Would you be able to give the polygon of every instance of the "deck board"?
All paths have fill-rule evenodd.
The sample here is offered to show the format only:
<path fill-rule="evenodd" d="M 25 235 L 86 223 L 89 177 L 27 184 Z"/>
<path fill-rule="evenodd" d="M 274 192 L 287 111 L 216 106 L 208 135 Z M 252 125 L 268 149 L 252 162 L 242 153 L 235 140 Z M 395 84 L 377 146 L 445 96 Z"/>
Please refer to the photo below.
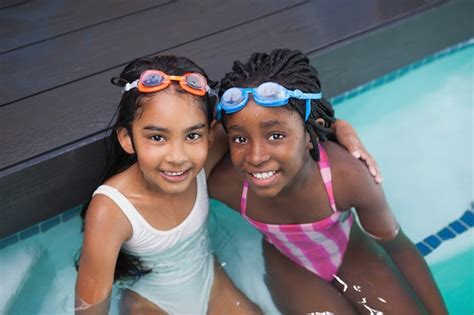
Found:
<path fill-rule="evenodd" d="M 18 5 L 13 5 L 0 11 L 0 54 L 32 45 L 70 33 L 83 31 L 94 26 L 112 21 L 113 20 L 141 13 L 144 10 L 152 9 L 170 3 L 172 0 L 117 0 L 113 2 L 113 9 L 111 9 L 111 3 L 107 1 L 86 0 L 76 1 L 41 0 L 39 1 L 17 1 Z"/>
<path fill-rule="evenodd" d="M 102 131 L 106 128 L 120 96 L 116 88 L 109 83 L 110 77 L 117 76 L 123 66 L 115 67 L 107 71 L 99 70 L 114 64 L 104 56 L 84 58 L 83 64 L 89 63 L 88 67 L 77 65 L 78 71 L 68 71 L 65 78 L 63 74 L 67 63 L 61 58 L 44 58 L 49 64 L 39 63 L 34 71 L 27 67 L 13 74 L 13 78 L 28 77 L 39 77 L 43 67 L 50 68 L 47 82 L 40 81 L 31 88 L 41 89 L 40 84 L 54 86 L 42 92 L 9 105 L 0 107 L 0 125 L 6 126 L 7 138 L 16 143 L 25 143 L 20 148 L 11 146 L 5 148 L 4 153 L 0 159 L 0 171 L 49 151 L 79 140 Z M 355 8 L 348 6 L 342 6 L 335 10 L 329 5 L 326 11 L 318 10 L 320 3 L 307 2 L 300 5 L 288 7 L 273 14 L 268 11 L 260 12 L 264 17 L 256 19 L 252 16 L 247 16 L 245 20 L 254 19 L 247 23 L 240 23 L 238 27 L 231 27 L 194 41 L 188 41 L 169 49 L 165 49 L 160 52 L 189 56 L 207 69 L 212 78 L 217 79 L 230 69 L 232 60 L 249 56 L 254 51 L 267 51 L 277 47 L 290 47 L 307 52 L 313 51 L 367 30 L 379 24 L 396 18 L 405 12 L 403 7 L 380 16 L 373 14 L 362 6 Z M 336 16 L 342 20 L 355 15 L 351 23 L 334 23 L 338 27 L 325 28 Z M 21 89 L 15 89 L 6 82 L 7 87 L 0 87 L 6 93 L 30 93 Z M 17 121 L 25 121 L 29 128 L 15 128 Z M 61 79 L 69 82 L 58 87 L 53 88 Z M 81 78 L 77 78 L 92 71 L 97 73 Z M 124 59 L 115 58 L 115 63 L 120 64 Z M 280 21 L 294 21 L 290 25 Z M 35 137 L 39 130 L 42 138 Z M 166 47 L 163 42 L 156 46 Z M 156 45 L 150 45 L 150 49 L 154 49 Z M 7 71 L 13 68 L 10 64 Z M 125 48 L 121 45 L 117 49 Z M 14 79 L 8 82 L 18 81 Z"/>
<path fill-rule="evenodd" d="M 254 1 L 252 5 L 245 1 L 233 1 L 209 0 L 200 2 L 196 1 L 189 5 L 177 2 L 143 11 L 139 14 L 131 15 L 102 24 L 97 25 L 81 32 L 75 32 L 30 46 L 0 55 L 0 61 L 4 66 L 4 71 L 9 73 L 9 80 L 0 85 L 1 107 L 14 102 L 91 76 L 126 63 L 135 58 L 159 53 L 163 51 L 246 23 L 303 2 L 303 0 L 273 0 L 268 2 Z M 33 84 L 23 78 L 41 78 Z M 177 24 L 175 12 L 179 12 L 180 22 Z M 226 11 L 232 11 L 232 15 L 225 15 Z M 212 16 L 212 23 L 208 22 Z M 195 14 L 201 12 L 207 14 Z"/>

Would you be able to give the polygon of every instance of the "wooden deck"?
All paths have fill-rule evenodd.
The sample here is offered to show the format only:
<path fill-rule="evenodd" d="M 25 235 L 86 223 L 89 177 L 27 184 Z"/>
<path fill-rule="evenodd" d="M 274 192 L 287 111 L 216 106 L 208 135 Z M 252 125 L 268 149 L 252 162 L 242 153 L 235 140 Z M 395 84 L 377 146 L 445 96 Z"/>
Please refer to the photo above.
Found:
<path fill-rule="evenodd" d="M 473 1 L 401 0 L 396 1 L 370 0 L 349 1 L 345 0 L 246 0 L 221 1 L 217 0 L 189 1 L 156 0 L 70 1 L 49 0 L 33 1 L 0 1 L 0 65 L 4 78 L 0 87 L 0 239 L 84 202 L 97 184 L 97 178 L 102 170 L 104 157 L 103 139 L 121 93 L 109 83 L 110 78 L 119 74 L 122 67 L 134 58 L 162 54 L 174 54 L 188 56 L 204 67 L 213 79 L 217 79 L 229 70 L 233 60 L 247 58 L 253 51 L 267 51 L 279 47 L 299 49 L 309 54 L 319 69 L 329 97 L 348 89 L 435 51 L 473 36 L 471 24 Z"/>

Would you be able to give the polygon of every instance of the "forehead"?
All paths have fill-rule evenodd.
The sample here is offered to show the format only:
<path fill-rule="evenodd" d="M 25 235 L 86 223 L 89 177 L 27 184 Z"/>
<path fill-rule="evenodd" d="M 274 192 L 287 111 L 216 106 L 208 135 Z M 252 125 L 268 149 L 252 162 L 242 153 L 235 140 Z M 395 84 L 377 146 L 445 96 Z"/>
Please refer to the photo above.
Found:
<path fill-rule="evenodd" d="M 265 129 L 273 127 L 277 125 L 282 128 L 295 129 L 302 129 L 304 124 L 302 119 L 298 113 L 294 110 L 290 109 L 285 105 L 276 107 L 267 107 L 256 104 L 251 98 L 244 108 L 236 113 L 225 115 L 224 117 L 227 128 L 231 129 L 233 128 L 244 129 L 256 127 Z"/>
<path fill-rule="evenodd" d="M 202 104 L 196 99 L 198 97 L 188 93 L 180 93 L 170 88 L 155 93 L 150 97 L 146 99 L 137 114 L 135 121 L 143 123 L 148 122 L 158 122 L 161 124 L 175 124 L 184 123 L 207 122 L 207 117 L 204 111 L 204 105 Z"/>

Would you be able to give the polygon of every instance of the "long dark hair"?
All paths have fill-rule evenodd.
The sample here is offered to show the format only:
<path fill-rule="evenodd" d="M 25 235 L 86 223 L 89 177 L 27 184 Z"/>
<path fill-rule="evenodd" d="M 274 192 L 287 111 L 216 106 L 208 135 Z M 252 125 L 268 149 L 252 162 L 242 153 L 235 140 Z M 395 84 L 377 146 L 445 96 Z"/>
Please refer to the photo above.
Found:
<path fill-rule="evenodd" d="M 321 84 L 319 79 L 317 70 L 310 64 L 308 57 L 299 51 L 286 49 L 275 49 L 270 54 L 262 53 L 253 53 L 246 63 L 235 61 L 231 72 L 227 73 L 220 83 L 219 95 L 221 96 L 226 90 L 232 87 L 255 87 L 262 83 L 269 81 L 275 82 L 291 90 L 298 89 L 303 92 L 316 93 L 321 91 Z M 330 127 L 335 120 L 333 107 L 325 98 L 311 101 L 311 113 L 308 119 L 305 123 L 306 130 L 309 132 L 313 146 L 310 153 L 314 160 L 319 160 L 319 151 L 317 143 L 318 141 L 334 140 Z M 297 111 L 304 121 L 305 111 L 305 101 L 290 98 L 288 105 L 290 109 Z M 323 120 L 323 124 L 318 123 Z"/>
<path fill-rule="evenodd" d="M 103 175 L 101 178 L 100 183 L 117 174 L 125 170 L 135 163 L 137 159 L 135 155 L 131 155 L 124 151 L 120 144 L 115 132 L 121 128 L 126 128 L 131 135 L 131 130 L 132 124 L 140 108 L 151 98 L 158 92 L 152 93 L 141 93 L 135 88 L 123 93 L 115 115 L 116 119 L 110 128 L 112 132 L 110 136 L 105 139 L 107 154 L 107 160 Z M 156 57 L 136 59 L 132 61 L 124 68 L 119 77 L 112 78 L 111 81 L 114 85 L 121 87 L 138 79 L 143 71 L 152 69 L 160 70 L 170 75 L 182 75 L 189 72 L 195 72 L 203 75 L 208 79 L 208 83 L 213 89 L 218 83 L 210 80 L 204 70 L 188 58 L 171 55 L 161 55 Z M 116 264 L 114 276 L 114 282 L 118 280 L 134 280 L 152 271 L 143 266 L 139 258 L 120 250 Z M 213 120 L 213 109 L 217 97 L 207 94 L 203 97 L 195 96 L 196 103 L 206 113 L 209 123 Z M 84 220 L 87 210 L 87 203 L 81 215 Z M 179 93 L 188 93 L 180 89 L 175 89 Z M 76 268 L 78 268 L 79 255 L 76 259 Z"/>

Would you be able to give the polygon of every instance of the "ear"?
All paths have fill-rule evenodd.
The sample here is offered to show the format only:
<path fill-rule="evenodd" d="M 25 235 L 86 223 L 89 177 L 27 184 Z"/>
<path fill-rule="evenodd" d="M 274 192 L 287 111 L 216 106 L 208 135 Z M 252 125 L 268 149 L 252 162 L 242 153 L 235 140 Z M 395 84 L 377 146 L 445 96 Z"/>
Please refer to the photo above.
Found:
<path fill-rule="evenodd" d="M 316 121 L 316 123 L 322 127 L 325 127 L 326 125 L 326 123 L 324 119 L 322 118 L 317 118 Z"/>
<path fill-rule="evenodd" d="M 209 147 L 212 147 L 213 144 L 216 136 L 217 126 L 217 122 L 214 118 L 211 123 L 209 128 L 208 139 Z"/>
<path fill-rule="evenodd" d="M 118 140 L 123 150 L 129 154 L 135 154 L 135 152 L 132 139 L 130 134 L 128 130 L 127 129 L 122 127 L 117 130 L 116 133 Z"/>

